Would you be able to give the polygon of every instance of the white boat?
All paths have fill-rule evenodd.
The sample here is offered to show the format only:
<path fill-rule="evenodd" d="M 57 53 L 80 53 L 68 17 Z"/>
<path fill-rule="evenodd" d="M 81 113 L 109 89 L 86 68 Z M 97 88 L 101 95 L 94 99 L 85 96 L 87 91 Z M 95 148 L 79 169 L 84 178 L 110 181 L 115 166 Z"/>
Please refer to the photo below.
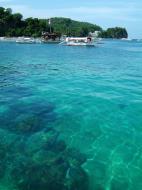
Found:
<path fill-rule="evenodd" d="M 41 40 L 28 37 L 19 37 L 16 41 L 16 43 L 25 44 L 30 44 L 37 43 L 41 43 Z"/>
<path fill-rule="evenodd" d="M 122 41 L 132 41 L 132 39 L 128 38 L 121 38 Z"/>
<path fill-rule="evenodd" d="M 5 42 L 15 42 L 17 38 L 13 37 L 0 37 L 0 41 Z"/>
<path fill-rule="evenodd" d="M 67 46 L 95 46 L 94 42 L 94 38 L 90 37 L 66 37 L 64 41 L 60 43 Z"/>

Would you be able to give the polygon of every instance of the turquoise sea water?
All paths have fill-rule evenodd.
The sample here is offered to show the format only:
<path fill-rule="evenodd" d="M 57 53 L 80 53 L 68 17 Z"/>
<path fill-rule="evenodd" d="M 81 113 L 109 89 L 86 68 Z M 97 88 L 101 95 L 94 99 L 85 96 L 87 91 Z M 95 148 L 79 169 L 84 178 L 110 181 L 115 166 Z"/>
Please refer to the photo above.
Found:
<path fill-rule="evenodd" d="M 106 41 L 94 48 L 74 47 L 69 47 L 57 45 L 37 44 L 30 44 L 0 43 L 0 189 L 5 190 L 142 190 L 142 43 L 122 41 L 117 40 L 115 41 Z"/>

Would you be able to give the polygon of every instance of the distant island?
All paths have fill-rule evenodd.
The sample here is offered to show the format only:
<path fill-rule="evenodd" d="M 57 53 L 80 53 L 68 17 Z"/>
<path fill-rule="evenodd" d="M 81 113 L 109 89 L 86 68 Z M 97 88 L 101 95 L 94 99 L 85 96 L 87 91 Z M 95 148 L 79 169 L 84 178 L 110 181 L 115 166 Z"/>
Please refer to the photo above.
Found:
<path fill-rule="evenodd" d="M 99 31 L 99 37 L 104 38 L 114 38 L 119 39 L 124 38 L 128 38 L 128 34 L 126 29 L 121 27 L 109 28 L 107 30 L 103 30 L 100 26 L 86 22 L 81 22 L 72 20 L 69 18 L 60 18 L 56 17 L 50 19 L 51 23 L 51 27 L 49 24 L 49 19 L 45 19 L 31 18 L 23 19 L 23 15 L 19 13 L 12 13 L 12 9 L 8 8 L 6 9 L 2 7 L 0 7 L 0 37 L 4 36 L 11 37 L 27 36 L 34 37 L 41 37 L 42 32 L 44 31 L 49 32 L 53 32 L 61 36 L 61 35 L 74 36 L 82 37 L 86 36 L 91 32 Z"/>

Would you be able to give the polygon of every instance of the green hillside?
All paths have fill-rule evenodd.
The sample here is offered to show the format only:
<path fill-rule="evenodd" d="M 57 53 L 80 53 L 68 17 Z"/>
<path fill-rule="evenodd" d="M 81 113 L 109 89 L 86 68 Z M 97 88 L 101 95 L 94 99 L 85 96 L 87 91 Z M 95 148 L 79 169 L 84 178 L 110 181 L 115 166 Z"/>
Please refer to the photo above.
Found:
<path fill-rule="evenodd" d="M 91 24 L 87 22 L 81 22 L 72 20 L 68 18 L 58 18 L 56 17 L 51 19 L 51 25 L 53 28 L 54 32 L 58 32 L 65 35 L 70 36 L 84 36 L 88 35 L 89 32 L 100 31 L 102 31 L 102 28 L 99 26 L 92 24 Z"/>
<path fill-rule="evenodd" d="M 109 38 L 127 38 L 128 36 L 126 29 L 124 28 L 119 27 L 111 28 L 105 31 L 99 26 L 90 23 L 71 20 L 70 18 L 60 18 L 54 17 L 56 18 L 51 18 L 51 30 L 49 25 L 48 20 L 35 18 L 31 18 L 23 19 L 23 15 L 19 13 L 15 13 L 13 14 L 11 9 L 10 8 L 6 9 L 2 7 L 0 7 L 0 36 L 7 36 L 11 37 L 24 36 L 41 37 L 43 31 L 45 32 L 49 32 L 51 31 L 56 33 L 60 35 L 75 36 L 86 36 L 91 32 L 100 31 L 100 37 Z"/>

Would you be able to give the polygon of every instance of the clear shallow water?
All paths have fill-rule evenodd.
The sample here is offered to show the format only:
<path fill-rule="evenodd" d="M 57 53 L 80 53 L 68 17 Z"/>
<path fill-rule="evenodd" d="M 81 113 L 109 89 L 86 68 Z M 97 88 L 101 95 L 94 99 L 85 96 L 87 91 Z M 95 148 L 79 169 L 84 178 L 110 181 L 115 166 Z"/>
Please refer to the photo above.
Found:
<path fill-rule="evenodd" d="M 21 45 L 13 43 L 0 43 L 0 148 L 1 165 L 0 168 L 1 188 L 8 190 L 42 190 L 46 189 L 55 190 L 85 190 L 89 189 L 94 190 L 142 190 L 142 79 L 142 43 L 117 41 L 104 41 L 106 42 L 95 48 L 69 47 L 54 45 L 33 44 L 27 45 Z M 30 177 L 34 171 L 35 176 Z"/>

